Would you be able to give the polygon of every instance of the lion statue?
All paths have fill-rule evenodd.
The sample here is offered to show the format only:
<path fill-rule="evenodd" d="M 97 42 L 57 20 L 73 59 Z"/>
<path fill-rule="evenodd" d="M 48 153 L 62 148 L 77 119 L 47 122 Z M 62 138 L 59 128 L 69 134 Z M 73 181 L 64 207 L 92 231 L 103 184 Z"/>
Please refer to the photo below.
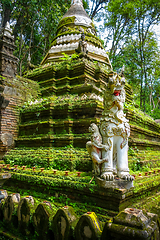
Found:
<path fill-rule="evenodd" d="M 98 172 L 101 178 L 105 180 L 114 180 L 115 175 L 122 179 L 129 181 L 134 180 L 134 177 L 129 174 L 128 161 L 128 138 L 130 135 L 130 127 L 123 111 L 123 107 L 125 100 L 125 88 L 124 90 L 125 82 L 125 78 L 122 76 L 120 76 L 116 73 L 112 73 L 109 77 L 108 85 L 104 93 L 104 110 L 102 114 L 102 118 L 100 120 L 99 129 L 97 125 L 92 123 L 89 130 L 92 134 L 91 137 L 91 141 L 87 143 L 87 149 L 93 161 L 95 168 L 95 163 L 99 168 Z"/>

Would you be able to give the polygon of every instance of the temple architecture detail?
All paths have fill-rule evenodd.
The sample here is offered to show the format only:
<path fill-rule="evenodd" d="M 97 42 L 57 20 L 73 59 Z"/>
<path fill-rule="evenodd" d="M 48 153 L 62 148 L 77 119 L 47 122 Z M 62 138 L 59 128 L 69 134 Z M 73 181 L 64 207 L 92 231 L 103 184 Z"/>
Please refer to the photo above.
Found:
<path fill-rule="evenodd" d="M 0 30 L 0 157 L 1 159 L 4 155 L 10 148 L 15 146 L 15 140 L 18 135 L 19 113 L 18 106 L 20 107 L 21 104 L 32 96 L 32 92 L 30 96 L 28 89 L 31 89 L 31 84 L 33 90 L 35 85 L 36 87 L 38 83 L 34 83 L 30 80 L 17 76 L 17 70 L 19 59 L 15 57 L 13 53 L 16 47 L 14 43 L 14 39 L 12 30 L 8 22 L 7 22 L 6 26 Z M 36 89 L 37 92 L 37 86 Z"/>
<path fill-rule="evenodd" d="M 12 30 L 9 25 L 8 21 L 5 27 L 6 28 L 1 29 L 0 36 L 0 75 L 6 77 L 15 77 L 17 73 L 18 58 L 13 55 L 13 51 L 15 50 L 14 38 L 12 35 Z"/>
<path fill-rule="evenodd" d="M 61 53 L 65 53 L 71 56 L 74 52 L 75 54 L 75 49 L 79 49 L 79 41 L 81 40 L 81 36 L 85 37 L 85 41 L 87 42 L 87 46 L 88 56 L 95 60 L 100 61 L 106 65 L 107 64 L 109 68 L 112 68 L 109 58 L 105 51 L 101 42 L 97 35 L 95 28 L 91 20 L 86 12 L 83 7 L 83 4 L 81 0 L 73 0 L 70 8 L 67 12 L 63 17 L 59 23 L 57 31 L 57 34 L 53 41 L 52 46 L 48 53 L 46 55 L 41 64 L 52 62 L 62 61 L 63 54 Z"/>
<path fill-rule="evenodd" d="M 86 34 L 82 33 L 81 37 L 81 41 L 80 39 L 78 46 L 78 49 L 75 50 L 79 53 L 81 53 L 82 52 L 87 54 L 88 53 L 87 46 L 87 42 L 85 40 L 85 35 Z"/>

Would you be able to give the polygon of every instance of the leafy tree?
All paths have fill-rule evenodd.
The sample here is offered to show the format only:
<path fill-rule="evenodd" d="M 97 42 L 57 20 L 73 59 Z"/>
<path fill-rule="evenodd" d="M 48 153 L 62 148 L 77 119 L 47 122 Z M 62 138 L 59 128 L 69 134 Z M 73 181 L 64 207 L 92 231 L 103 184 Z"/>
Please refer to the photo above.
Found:
<path fill-rule="evenodd" d="M 131 1 L 133 0 L 110 0 L 106 4 L 102 13 L 104 17 L 104 25 L 107 30 L 106 43 L 111 40 L 112 44 L 109 52 L 109 56 L 114 66 L 118 58 L 117 57 L 118 52 L 121 51 L 127 42 L 132 38 L 138 40 L 138 46 L 139 47 L 135 49 L 136 63 L 138 59 L 138 64 L 140 73 L 138 75 L 140 82 L 140 106 L 143 111 L 146 111 L 145 106 L 147 88 L 147 72 L 146 51 L 145 46 L 146 40 L 149 36 L 149 33 L 152 27 L 160 22 L 160 2 L 155 0 Z"/>
<path fill-rule="evenodd" d="M 125 75 L 128 80 L 129 84 L 131 84 L 133 88 L 135 95 L 135 99 L 136 103 L 140 105 L 141 96 L 141 92 L 143 92 L 145 101 L 143 101 L 143 110 L 155 118 L 160 118 L 160 112 L 159 108 L 160 98 L 160 51 L 158 47 L 158 44 L 155 38 L 153 33 L 149 32 L 147 37 L 143 48 L 145 59 L 145 72 L 143 78 L 144 83 L 141 87 L 141 56 L 140 58 L 141 44 L 138 39 L 130 39 L 125 43 L 123 47 L 116 56 L 114 61 L 113 66 L 115 70 L 119 71 L 123 63 L 125 66 Z M 142 91 L 140 90 L 142 86 Z M 158 112 L 159 109 L 159 114 Z"/>

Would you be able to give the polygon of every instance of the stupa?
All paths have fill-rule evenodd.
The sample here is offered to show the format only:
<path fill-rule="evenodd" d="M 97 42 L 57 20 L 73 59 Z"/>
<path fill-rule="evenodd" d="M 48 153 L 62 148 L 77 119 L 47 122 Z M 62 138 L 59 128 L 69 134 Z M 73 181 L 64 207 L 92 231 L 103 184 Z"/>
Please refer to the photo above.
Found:
<path fill-rule="evenodd" d="M 26 73 L 25 78 L 39 84 L 40 88 L 40 93 L 39 97 L 23 105 L 20 116 L 19 131 L 18 137 L 14 139 L 17 148 L 13 150 L 6 156 L 15 161 L 15 155 L 18 160 L 23 154 L 24 164 L 31 164 L 43 167 L 48 166 L 55 168 L 76 169 L 78 170 L 91 171 L 91 160 L 86 150 L 86 142 L 90 140 L 89 126 L 93 123 L 99 124 L 104 109 L 103 98 L 105 92 L 107 88 L 110 76 L 114 74 L 110 61 L 101 41 L 97 35 L 94 25 L 89 17 L 83 7 L 82 0 L 73 0 L 70 8 L 60 21 L 57 29 L 57 33 L 48 52 L 41 63 L 40 67 Z M 159 125 L 149 118 L 129 108 L 125 110 L 127 117 L 131 122 L 131 136 L 129 139 L 129 146 L 141 148 L 151 147 L 155 149 L 160 149 L 160 129 Z M 132 103 L 133 99 L 131 87 L 126 82 L 125 86 L 126 98 L 126 103 Z M 45 148 L 45 156 L 39 156 L 40 148 Z M 65 152 L 74 147 L 78 148 L 68 154 Z M 32 154 L 39 157 L 33 159 Z M 32 94 L 32 87 L 30 91 Z"/>
<path fill-rule="evenodd" d="M 68 11 L 63 17 L 59 23 L 57 30 L 57 34 L 53 41 L 51 49 L 49 51 L 46 55 L 41 64 L 44 64 L 50 62 L 62 61 L 63 53 L 65 53 L 71 56 L 76 51 L 74 50 L 78 48 L 79 42 L 81 38 L 81 34 L 84 33 L 85 35 L 85 40 L 87 43 L 88 56 L 92 58 L 93 60 L 98 61 L 103 63 L 109 67 L 112 68 L 108 56 L 105 51 L 102 44 L 101 40 L 97 37 L 97 34 L 94 26 L 93 23 L 87 14 L 83 7 L 83 5 L 82 0 L 74 0 L 76 1 L 72 1 L 70 9 Z"/>
<path fill-rule="evenodd" d="M 107 83 L 108 73 L 112 71 L 112 67 L 108 57 L 103 47 L 101 40 L 96 36 L 96 32 L 93 23 L 85 11 L 81 0 L 77 1 L 72 1 L 71 7 L 59 23 L 56 36 L 53 40 L 52 46 L 41 63 L 41 67 L 28 73 L 25 77 L 39 82 L 42 94 L 42 99 L 36 102 L 31 103 L 29 107 L 24 110 L 21 117 L 20 134 L 17 143 L 18 145 L 33 146 L 42 146 L 57 147 L 69 145 L 71 144 L 76 147 L 84 147 L 89 136 L 88 128 L 91 123 L 99 120 L 103 107 L 103 92 Z M 47 104 L 45 104 L 43 97 L 47 98 Z M 32 110 L 36 105 L 36 111 Z M 32 121 L 33 123 L 27 124 Z"/>

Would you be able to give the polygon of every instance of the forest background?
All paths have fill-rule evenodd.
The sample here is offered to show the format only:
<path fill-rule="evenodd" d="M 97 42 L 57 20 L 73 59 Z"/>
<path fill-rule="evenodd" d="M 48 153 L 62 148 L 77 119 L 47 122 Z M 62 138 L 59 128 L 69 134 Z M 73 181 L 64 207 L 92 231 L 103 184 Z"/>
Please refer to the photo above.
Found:
<path fill-rule="evenodd" d="M 160 24 L 160 0 L 83 0 L 85 10 L 86 10 L 96 26 L 99 36 L 103 36 L 103 44 L 108 54 L 113 66 L 114 71 L 119 72 L 123 65 L 125 66 L 125 76 L 128 82 L 132 86 L 134 93 L 134 103 L 140 106 L 141 110 L 153 117 L 155 119 L 160 119 L 160 49 L 157 37 L 160 32 L 159 28 Z M 4 27 L 8 21 L 12 27 L 15 40 L 16 47 L 15 55 L 20 59 L 19 63 L 18 74 L 23 75 L 27 68 L 28 56 L 30 56 L 32 64 L 38 66 L 49 49 L 53 39 L 56 34 L 57 25 L 62 17 L 70 7 L 71 0 L 0 0 L 0 7 L 1 27 Z"/>

